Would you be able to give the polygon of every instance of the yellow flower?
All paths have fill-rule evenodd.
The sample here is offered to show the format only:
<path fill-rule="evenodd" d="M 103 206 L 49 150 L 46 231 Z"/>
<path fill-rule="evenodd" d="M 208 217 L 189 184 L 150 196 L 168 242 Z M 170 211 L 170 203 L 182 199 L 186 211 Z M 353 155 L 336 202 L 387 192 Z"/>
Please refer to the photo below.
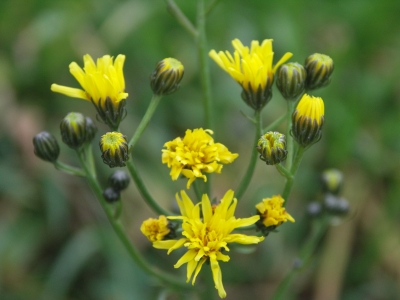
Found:
<path fill-rule="evenodd" d="M 162 150 L 162 163 L 167 164 L 170 169 L 171 167 L 170 175 L 172 180 L 176 180 L 179 176 L 181 174 L 188 178 L 187 188 L 189 189 L 192 182 L 197 178 L 202 178 L 206 183 L 207 177 L 201 172 L 210 173 L 220 173 L 223 166 L 222 164 L 232 163 L 239 155 L 231 153 L 223 144 L 215 143 L 210 134 L 214 133 L 210 130 L 205 130 L 201 129 L 187 130 L 183 139 L 179 137 L 164 144 L 165 149 Z"/>
<path fill-rule="evenodd" d="M 283 206 L 284 200 L 279 194 L 270 198 L 266 198 L 256 205 L 256 208 L 262 218 L 260 220 L 265 227 L 269 227 L 273 226 L 274 228 L 280 225 L 284 222 L 288 221 L 295 222 L 294 218 L 290 214 L 286 212 L 285 208 Z"/>
<path fill-rule="evenodd" d="M 321 137 L 322 133 L 322 128 L 324 121 L 324 104 L 323 100 L 319 97 L 315 97 L 304 94 L 297 106 L 292 116 L 292 134 L 296 141 L 301 145 L 305 147 L 311 145 L 316 142 L 318 142 Z"/>
<path fill-rule="evenodd" d="M 231 75 L 233 79 L 237 81 L 243 88 L 242 98 L 248 105 L 257 110 L 262 108 L 270 99 L 272 95 L 271 88 L 274 79 L 274 75 L 278 67 L 288 60 L 292 55 L 292 53 L 286 53 L 273 67 L 273 59 L 274 53 L 272 47 L 272 39 L 266 39 L 260 45 L 259 41 L 252 40 L 251 44 L 251 48 L 243 45 L 240 40 L 236 39 L 231 42 L 235 50 L 233 56 L 227 51 L 218 53 L 214 50 L 209 51 L 209 56 L 224 70 Z"/>
<path fill-rule="evenodd" d="M 150 240 L 148 241 L 154 242 L 163 240 L 171 231 L 172 230 L 168 227 L 169 223 L 168 219 L 163 215 L 159 215 L 159 219 L 156 219 L 150 218 L 143 222 L 140 229 L 143 234 Z"/>
<path fill-rule="evenodd" d="M 177 240 L 168 240 L 153 242 L 155 248 L 168 250 L 168 254 L 181 247 L 187 248 L 187 251 L 178 261 L 173 267 L 178 268 L 187 262 L 187 283 L 193 276 L 192 283 L 193 285 L 203 265 L 206 261 L 210 262 L 214 283 L 220 297 L 225 299 L 226 295 L 222 282 L 222 273 L 218 261 L 219 260 L 226 262 L 231 258 L 221 252 L 225 251 L 229 251 L 228 243 L 255 244 L 260 242 L 265 238 L 254 236 L 249 236 L 242 234 L 237 234 L 231 233 L 234 229 L 254 224 L 259 220 L 259 216 L 255 216 L 242 219 L 236 219 L 234 213 L 236 208 L 237 200 L 233 198 L 234 192 L 230 189 L 224 196 L 219 204 L 214 210 L 207 195 L 203 195 L 201 203 L 195 205 L 183 190 L 180 198 L 177 193 L 176 198 L 182 216 L 170 216 L 169 219 L 182 219 L 183 238 Z"/>
<path fill-rule="evenodd" d="M 118 55 L 115 60 L 109 55 L 105 55 L 97 60 L 97 66 L 90 55 L 87 54 L 83 56 L 84 64 L 83 70 L 77 63 L 73 62 L 69 65 L 70 72 L 80 84 L 83 89 L 74 88 L 53 84 L 50 86 L 52 91 L 64 94 L 70 97 L 79 98 L 91 101 L 94 104 L 101 119 L 114 130 L 118 129 L 119 122 L 126 116 L 125 101 L 129 94 L 125 92 L 125 82 L 123 72 L 123 67 L 125 59 L 125 55 Z"/>
<path fill-rule="evenodd" d="M 99 143 L 103 161 L 105 164 L 109 165 L 110 168 L 117 167 L 117 166 L 122 167 L 126 165 L 126 162 L 129 158 L 129 147 L 127 141 L 126 136 L 119 132 L 108 132 L 102 136 Z"/>

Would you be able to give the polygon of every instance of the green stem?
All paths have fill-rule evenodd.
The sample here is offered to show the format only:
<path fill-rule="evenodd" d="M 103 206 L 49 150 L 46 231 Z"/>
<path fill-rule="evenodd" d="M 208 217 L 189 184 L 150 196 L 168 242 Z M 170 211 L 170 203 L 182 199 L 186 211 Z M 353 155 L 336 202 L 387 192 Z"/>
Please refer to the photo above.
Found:
<path fill-rule="evenodd" d="M 276 164 L 275 166 L 279 173 L 283 176 L 288 179 L 293 179 L 293 175 L 291 174 L 289 170 L 288 170 L 280 164 Z"/>
<path fill-rule="evenodd" d="M 294 268 L 290 271 L 280 283 L 271 300 L 276 300 L 283 299 L 289 287 L 295 278 L 300 272 L 306 268 L 310 261 L 312 257 L 312 255 L 315 251 L 321 239 L 326 232 L 328 228 L 329 224 L 329 219 L 326 217 L 316 221 L 317 222 L 313 228 L 311 233 L 309 237 L 300 250 L 300 257 L 299 257 L 301 265 L 300 267 Z"/>
<path fill-rule="evenodd" d="M 287 114 L 290 112 L 286 112 L 286 113 L 269 125 L 263 129 L 263 133 L 265 133 L 269 131 L 271 131 L 273 130 L 283 122 L 287 117 Z"/>
<path fill-rule="evenodd" d="M 287 147 L 288 154 L 286 162 L 286 167 L 289 171 L 290 170 L 292 166 L 292 161 L 294 156 L 293 149 L 293 139 L 290 133 L 292 126 L 292 116 L 293 112 L 296 102 L 294 101 L 287 101 L 287 111 L 286 115 L 287 121 L 287 131 L 286 135 Z"/>
<path fill-rule="evenodd" d="M 157 107 L 159 103 L 162 96 L 157 95 L 153 95 L 153 96 L 150 103 L 148 108 L 133 136 L 129 142 L 129 151 L 132 151 L 137 142 L 147 126 Z"/>
<path fill-rule="evenodd" d="M 86 175 L 86 174 L 82 169 L 74 167 L 56 160 L 54 163 L 55 168 L 68 174 L 81 177 L 85 177 Z"/>
<path fill-rule="evenodd" d="M 212 0 L 208 5 L 205 11 L 206 17 L 214 8 L 221 0 Z"/>
<path fill-rule="evenodd" d="M 207 43 L 205 27 L 205 21 L 206 17 L 205 12 L 205 5 L 204 0 L 198 0 L 197 13 L 197 30 L 198 34 L 197 39 L 197 43 L 199 59 L 200 75 L 201 84 L 203 92 L 203 104 L 205 116 L 205 125 L 207 129 L 214 129 L 214 125 L 212 113 L 211 85 L 208 60 Z"/>
<path fill-rule="evenodd" d="M 252 176 L 254 172 L 258 156 L 258 153 L 255 148 L 259 139 L 260 138 L 262 129 L 261 128 L 261 122 L 260 111 L 256 111 L 255 114 L 255 118 L 256 122 L 255 127 L 255 138 L 252 149 L 252 153 L 248 167 L 246 172 L 237 190 L 236 195 L 236 197 L 239 201 L 247 189 L 251 180 Z"/>
<path fill-rule="evenodd" d="M 114 212 L 112 206 L 107 203 L 103 196 L 101 187 L 95 177 L 91 172 L 86 161 L 81 152 L 76 151 L 81 162 L 83 168 L 86 174 L 86 177 L 91 188 L 98 199 L 105 212 L 110 223 L 118 237 L 125 247 L 131 257 L 135 262 L 142 270 L 164 282 L 177 289 L 186 289 L 191 288 L 191 286 L 177 278 L 161 271 L 161 270 L 156 269 L 147 263 L 141 255 L 140 253 L 133 245 L 130 241 L 126 233 L 120 220 L 114 219 Z"/>
<path fill-rule="evenodd" d="M 304 147 L 299 145 L 297 149 L 296 155 L 294 161 L 294 162 L 290 171 L 292 175 L 292 178 L 287 178 L 286 183 L 282 194 L 282 198 L 285 200 L 284 205 L 285 206 L 287 205 L 288 199 L 289 196 L 293 185 L 294 179 L 294 177 L 296 173 L 302 158 L 305 149 Z"/>
<path fill-rule="evenodd" d="M 91 143 L 87 143 L 84 147 L 84 152 L 86 159 L 87 163 L 88 162 L 90 170 L 92 174 L 96 174 L 95 164 L 93 154 L 92 144 Z"/>
<path fill-rule="evenodd" d="M 192 37 L 196 38 L 198 33 L 195 27 L 180 9 L 177 5 L 173 0 L 166 0 L 167 10 L 175 17 L 178 22 L 183 28 L 187 30 L 187 31 Z"/>
<path fill-rule="evenodd" d="M 197 201 L 200 202 L 201 202 L 202 196 L 202 192 L 199 186 L 199 182 L 200 178 L 199 180 L 195 180 L 193 183 L 194 191 L 197 198 Z"/>
<path fill-rule="evenodd" d="M 150 194 L 140 176 L 137 170 L 135 164 L 134 166 L 132 155 L 129 160 L 127 162 L 127 167 L 140 193 L 146 202 L 149 206 L 151 208 L 158 214 L 161 215 L 170 216 L 174 215 L 173 213 L 161 207 L 153 198 Z"/>
<path fill-rule="evenodd" d="M 206 271 L 205 269 L 202 275 L 204 283 L 205 283 L 205 287 L 201 294 L 200 295 L 200 299 L 203 300 L 211 300 L 215 299 L 216 294 L 215 284 L 213 278 L 212 273 L 210 268 L 205 268 L 208 270 Z"/>

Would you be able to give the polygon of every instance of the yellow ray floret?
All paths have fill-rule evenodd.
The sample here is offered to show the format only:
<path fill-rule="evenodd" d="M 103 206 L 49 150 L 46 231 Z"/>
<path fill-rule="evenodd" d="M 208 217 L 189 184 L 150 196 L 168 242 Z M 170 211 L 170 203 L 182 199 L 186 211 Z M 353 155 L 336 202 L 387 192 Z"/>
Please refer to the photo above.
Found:
<path fill-rule="evenodd" d="M 232 163 L 238 156 L 238 154 L 231 153 L 223 144 L 215 143 L 210 134 L 214 133 L 210 130 L 205 130 L 201 129 L 187 130 L 184 138 L 177 138 L 164 144 L 165 149 L 162 150 L 162 163 L 167 164 L 171 169 L 170 173 L 172 180 L 176 180 L 179 176 L 181 174 L 188 178 L 187 188 L 189 188 L 192 182 L 197 178 L 203 178 L 204 181 L 207 181 L 207 177 L 202 173 L 220 173 L 223 166 L 222 164 Z"/>
<path fill-rule="evenodd" d="M 279 194 L 270 198 L 266 198 L 256 205 L 256 208 L 261 216 L 261 221 L 265 227 L 275 226 L 279 226 L 284 222 L 290 221 L 291 222 L 295 222 L 294 218 L 290 214 L 286 212 L 285 208 L 283 206 L 284 200 Z"/>
<path fill-rule="evenodd" d="M 256 91 L 261 87 L 262 90 L 270 88 L 274 79 L 274 75 L 278 67 L 287 61 L 292 55 L 292 53 L 285 53 L 283 57 L 273 66 L 273 58 L 274 54 L 272 46 L 272 39 L 266 39 L 261 44 L 257 41 L 253 40 L 251 43 L 251 47 L 244 46 L 239 39 L 236 39 L 231 42 L 235 50 L 233 55 L 227 51 L 219 51 L 218 53 L 214 50 L 209 51 L 209 56 L 225 71 L 229 74 L 246 90 L 251 90 Z"/>
<path fill-rule="evenodd" d="M 83 56 L 84 64 L 83 70 L 77 63 L 73 62 L 69 65 L 70 72 L 81 85 L 82 89 L 80 89 L 63 86 L 56 84 L 52 84 L 51 89 L 52 91 L 64 94 L 70 97 L 79 98 L 91 101 L 96 105 L 98 105 L 108 97 L 114 105 L 128 97 L 128 93 L 125 93 L 125 82 L 123 72 L 123 67 L 125 59 L 125 55 L 118 55 L 114 62 L 113 59 L 110 55 L 105 55 L 101 58 L 97 59 L 97 66 L 90 55 L 87 54 Z"/>
<path fill-rule="evenodd" d="M 261 242 L 264 238 L 255 236 L 249 236 L 242 234 L 237 234 L 231 233 L 234 229 L 254 224 L 260 219 L 259 215 L 241 219 L 234 216 L 237 201 L 234 197 L 234 192 L 230 189 L 224 196 L 218 205 L 213 209 L 208 196 L 204 194 L 201 202 L 195 205 L 184 191 L 181 191 L 181 198 L 177 193 L 176 198 L 182 216 L 168 217 L 170 219 L 182 219 L 183 238 L 176 240 L 157 241 L 152 244 L 155 248 L 168 250 L 168 254 L 174 250 L 183 247 L 187 248 L 187 252 L 178 260 L 174 267 L 178 268 L 187 262 L 187 282 L 192 278 L 192 284 L 194 284 L 197 276 L 206 260 L 210 262 L 214 283 L 220 297 L 225 299 L 226 295 L 222 281 L 222 273 L 218 261 L 228 262 L 231 257 L 221 252 L 230 250 L 228 246 L 229 243 L 254 244 Z"/>

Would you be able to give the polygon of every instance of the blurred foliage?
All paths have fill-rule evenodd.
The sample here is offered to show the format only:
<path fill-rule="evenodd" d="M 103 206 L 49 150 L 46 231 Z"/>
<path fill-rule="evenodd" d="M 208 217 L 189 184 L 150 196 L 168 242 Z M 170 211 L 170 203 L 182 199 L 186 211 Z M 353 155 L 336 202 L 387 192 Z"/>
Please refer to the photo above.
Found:
<path fill-rule="evenodd" d="M 72 60 L 81 65 L 83 55 L 88 53 L 94 56 L 126 54 L 125 71 L 128 95 L 128 116 L 122 124 L 124 134 L 131 136 L 145 111 L 151 97 L 148 79 L 157 61 L 170 56 L 179 59 L 185 66 L 185 76 L 178 92 L 164 99 L 134 151 L 135 160 L 155 198 L 161 199 L 166 207 L 173 205 L 173 195 L 184 187 L 186 180 L 171 183 L 167 168 L 161 164 L 161 148 L 165 142 L 183 134 L 186 129 L 204 126 L 195 42 L 167 11 L 164 1 L 73 0 L 69 1 L 23 0 L 2 0 L 0 4 L 0 299 L 156 299 L 163 289 L 131 262 L 122 245 L 115 236 L 85 181 L 62 174 L 33 155 L 32 137 L 40 131 L 47 130 L 59 138 L 59 122 L 69 111 L 79 111 L 95 120 L 95 111 L 89 102 L 52 93 L 49 86 L 53 83 L 79 87 L 67 68 Z M 276 59 L 287 51 L 294 53 L 292 60 L 302 63 L 309 54 L 317 52 L 329 55 L 335 62 L 332 84 L 313 93 L 325 99 L 326 121 L 322 140 L 307 152 L 300 168 L 288 208 L 297 223 L 284 225 L 278 234 L 271 235 L 252 256 L 234 252 L 231 264 L 221 264 L 229 299 L 266 299 L 289 269 L 308 230 L 308 221 L 304 214 L 307 203 L 319 194 L 318 174 L 324 169 L 334 167 L 343 171 L 345 180 L 344 196 L 352 203 L 352 214 L 345 223 L 331 230 L 321 246 L 321 254 L 294 286 L 288 299 L 395 299 L 400 293 L 400 236 L 398 232 L 400 212 L 400 112 L 400 86 L 398 82 L 400 63 L 400 1 L 351 0 L 323 1 L 312 0 L 252 1 L 229 0 L 220 2 L 207 19 L 208 49 L 231 50 L 231 40 L 238 37 L 245 45 L 255 39 L 273 38 Z M 219 197 L 228 189 L 238 185 L 249 158 L 253 135 L 251 125 L 240 113 L 252 114 L 240 98 L 240 87 L 210 60 L 215 120 L 215 138 L 240 155 L 236 163 L 225 167 L 222 175 L 213 177 L 213 195 Z M 153 249 L 139 232 L 140 222 L 153 215 L 143 203 L 136 189 L 132 185 L 123 195 L 125 224 L 133 242 L 145 252 L 149 260 L 166 270 L 176 272 L 172 267 L 179 254 L 167 255 Z M 252 205 L 261 199 L 281 191 L 284 182 L 276 171 L 260 162 L 249 190 L 238 210 L 243 217 L 252 213 Z M 274 87 L 274 98 L 263 111 L 264 124 L 268 124 L 285 112 L 286 104 Z M 195 21 L 196 1 L 176 0 L 178 4 L 191 20 Z M 78 163 L 72 150 L 62 147 L 61 159 L 72 164 Z M 97 159 L 104 183 L 111 170 Z M 101 124 L 98 136 L 108 130 Z"/>

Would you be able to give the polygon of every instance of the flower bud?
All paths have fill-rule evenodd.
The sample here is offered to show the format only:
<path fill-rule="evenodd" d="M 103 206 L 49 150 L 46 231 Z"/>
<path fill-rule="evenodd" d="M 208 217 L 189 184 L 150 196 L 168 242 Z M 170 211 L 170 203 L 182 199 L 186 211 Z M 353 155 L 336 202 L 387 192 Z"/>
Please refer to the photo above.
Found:
<path fill-rule="evenodd" d="M 283 97 L 287 100 L 296 100 L 303 92 L 305 88 L 305 83 L 307 74 L 304 68 L 301 64 L 297 63 L 288 63 L 281 66 L 278 73 L 277 80 L 276 84 Z"/>
<path fill-rule="evenodd" d="M 121 170 L 117 170 L 109 177 L 108 181 L 111 187 L 112 187 L 116 190 L 121 191 L 127 188 L 129 184 L 130 180 L 130 178 L 127 173 Z"/>
<path fill-rule="evenodd" d="M 301 146 L 305 147 L 310 146 L 315 143 L 319 141 L 322 135 L 322 128 L 324 121 L 324 103 L 322 99 L 318 97 L 309 96 L 308 94 L 304 94 L 292 115 L 292 128 L 291 133 L 294 138 Z"/>
<path fill-rule="evenodd" d="M 307 212 L 309 216 L 313 217 L 317 217 L 321 214 L 322 210 L 322 207 L 320 203 L 315 201 L 310 203 L 309 204 L 307 207 Z"/>
<path fill-rule="evenodd" d="M 76 150 L 80 148 L 86 141 L 86 120 L 84 116 L 80 113 L 71 112 L 61 122 L 60 126 L 62 141 L 71 148 Z"/>
<path fill-rule="evenodd" d="M 170 239 L 174 239 L 176 236 L 175 230 L 176 230 L 175 226 L 163 215 L 160 215 L 158 219 L 149 218 L 143 222 L 140 229 L 143 234 L 147 237 L 149 241 L 153 242 L 165 240 Z"/>
<path fill-rule="evenodd" d="M 108 203 L 112 203 L 118 201 L 120 198 L 120 192 L 111 187 L 108 187 L 103 191 L 103 195 L 105 199 Z"/>
<path fill-rule="evenodd" d="M 330 82 L 330 77 L 334 69 L 333 60 L 329 56 L 322 54 L 316 53 L 311 55 L 306 59 L 304 67 L 305 67 L 307 73 L 306 84 L 306 90 L 312 90 L 317 89 L 321 87 L 327 86 Z"/>
<path fill-rule="evenodd" d="M 342 187 L 343 183 L 343 173 L 336 169 L 328 169 L 323 172 L 321 176 L 321 179 L 323 187 L 323 191 L 326 193 L 330 193 L 334 195 L 338 195 Z"/>
<path fill-rule="evenodd" d="M 278 132 L 274 132 L 270 131 L 260 137 L 256 148 L 260 155 L 260 159 L 266 162 L 267 165 L 274 165 L 279 163 L 285 160 L 287 156 L 286 144 L 286 140 L 285 135 Z"/>
<path fill-rule="evenodd" d="M 33 138 L 34 151 L 35 155 L 45 161 L 51 162 L 55 162 L 58 158 L 60 151 L 59 145 L 55 137 L 51 134 L 48 132 L 44 131 L 39 133 Z"/>
<path fill-rule="evenodd" d="M 150 77 L 151 88 L 156 95 L 166 95 L 170 94 L 174 92 L 179 88 L 179 84 L 183 76 L 184 72 L 184 67 L 181 62 L 173 58 L 166 58 L 156 64 L 155 70 Z"/>
<path fill-rule="evenodd" d="M 345 199 L 328 193 L 328 194 L 325 195 L 324 200 L 324 206 L 327 212 L 328 212 L 334 215 L 343 215 L 347 214 L 350 208 L 350 206 L 347 200 Z"/>
<path fill-rule="evenodd" d="M 93 140 L 97 132 L 97 127 L 94 122 L 93 122 L 91 118 L 87 117 L 86 118 L 86 142 L 89 143 Z"/>
<path fill-rule="evenodd" d="M 126 136 L 119 132 L 108 132 L 102 136 L 99 144 L 102 155 L 103 162 L 112 168 L 115 167 L 121 167 L 126 166 L 126 162 L 129 158 L 129 149 L 127 141 Z"/>

